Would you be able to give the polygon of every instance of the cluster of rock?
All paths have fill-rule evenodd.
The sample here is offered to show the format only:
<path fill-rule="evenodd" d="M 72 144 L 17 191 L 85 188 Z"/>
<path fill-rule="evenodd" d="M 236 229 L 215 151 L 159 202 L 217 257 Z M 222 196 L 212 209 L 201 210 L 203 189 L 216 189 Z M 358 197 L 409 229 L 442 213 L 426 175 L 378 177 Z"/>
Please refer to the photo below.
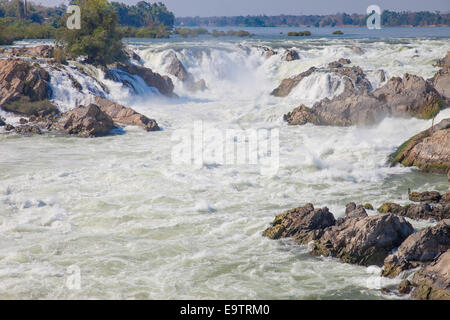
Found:
<path fill-rule="evenodd" d="M 433 86 L 430 82 L 418 76 L 405 74 L 403 78 L 393 77 L 384 85 L 378 89 L 372 91 L 372 87 L 365 74 L 361 68 L 344 66 L 343 61 L 337 61 L 329 64 L 326 69 L 318 69 L 314 67 L 293 78 L 283 80 L 280 86 L 271 93 L 277 96 L 286 96 L 296 87 L 301 80 L 315 72 L 329 72 L 339 75 L 342 79 L 344 86 L 343 92 L 331 99 L 325 98 L 309 108 L 303 104 L 284 116 L 289 125 L 303 125 L 307 123 L 318 125 L 348 126 L 355 125 L 369 125 L 379 122 L 387 116 L 404 117 L 411 116 L 424 119 L 430 118 L 440 111 L 445 105 L 445 100 Z"/>
<path fill-rule="evenodd" d="M 399 291 L 403 293 L 408 293 L 414 289 L 412 297 L 416 299 L 450 299 L 450 275 L 449 271 L 450 253 L 450 219 L 444 218 L 436 225 L 416 232 L 411 224 L 403 217 L 394 212 L 384 212 L 370 217 L 362 205 L 358 206 L 353 202 L 346 206 L 345 217 L 337 219 L 327 208 L 316 209 L 310 204 L 286 212 L 276 217 L 271 226 L 263 232 L 263 235 L 272 239 L 291 238 L 300 244 L 308 244 L 312 255 L 337 257 L 343 262 L 367 266 L 372 265 L 383 266 L 382 276 L 395 277 L 407 270 L 421 268 L 414 275 L 411 282 L 407 280 L 402 282 Z M 412 199 L 430 199 L 450 205 L 449 192 L 443 196 L 432 193 L 412 194 Z M 450 211 L 446 210 L 445 217 L 449 217 Z"/>
<path fill-rule="evenodd" d="M 44 58 L 48 59 L 53 58 L 54 54 L 54 47 L 49 45 L 38 45 L 40 46 L 28 47 L 16 47 L 6 50 L 5 50 L 4 54 L 8 56 L 17 57 L 40 58 Z"/>
<path fill-rule="evenodd" d="M 405 166 L 415 166 L 424 171 L 434 172 L 447 174 L 450 182 L 450 118 L 447 118 L 430 128 L 414 136 L 400 146 L 390 157 L 390 161 L 393 165 L 400 163 Z"/>

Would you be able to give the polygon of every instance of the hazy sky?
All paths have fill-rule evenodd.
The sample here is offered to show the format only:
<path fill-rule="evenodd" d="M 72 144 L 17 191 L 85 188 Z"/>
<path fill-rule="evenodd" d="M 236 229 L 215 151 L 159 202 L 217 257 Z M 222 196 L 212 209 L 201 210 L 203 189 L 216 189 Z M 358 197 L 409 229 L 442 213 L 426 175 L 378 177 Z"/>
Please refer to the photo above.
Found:
<path fill-rule="evenodd" d="M 307 1 L 293 0 L 195 0 L 147 0 L 150 2 L 161 2 L 165 3 L 169 10 L 173 11 L 176 16 L 213 16 L 252 15 L 265 14 L 269 15 L 288 14 L 326 14 L 342 12 L 353 13 L 365 13 L 366 9 L 369 5 L 376 4 L 383 10 L 404 11 L 402 10 L 417 11 L 424 10 L 433 11 L 437 10 L 444 11 L 450 10 L 450 0 L 343 0 L 312 0 Z M 30 0 L 47 5 L 52 5 L 70 2 L 67 0 Z M 123 2 L 129 4 L 134 4 L 140 0 L 113 0 Z"/>

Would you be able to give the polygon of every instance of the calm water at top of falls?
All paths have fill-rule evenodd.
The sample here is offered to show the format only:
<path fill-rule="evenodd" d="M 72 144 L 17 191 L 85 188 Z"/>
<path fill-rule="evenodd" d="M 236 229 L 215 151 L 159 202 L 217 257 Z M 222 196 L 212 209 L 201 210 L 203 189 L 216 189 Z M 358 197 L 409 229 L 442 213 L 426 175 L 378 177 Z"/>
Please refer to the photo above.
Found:
<path fill-rule="evenodd" d="M 375 208 L 388 200 L 407 204 L 407 189 L 445 191 L 449 185 L 445 176 L 420 173 L 415 168 L 390 167 L 386 164 L 387 156 L 408 138 L 431 125 L 431 121 L 412 119 L 386 119 L 376 126 L 347 128 L 306 126 L 288 127 L 282 120 L 284 114 L 302 103 L 308 105 L 341 92 L 341 79 L 332 74 L 320 73 L 307 78 L 286 98 L 275 98 L 269 94 L 285 78 L 344 57 L 364 70 L 375 88 L 381 85 L 376 72 L 382 68 L 389 77 L 402 75 L 407 72 L 429 78 L 439 69 L 432 65 L 450 49 L 449 28 L 383 28 L 377 36 L 363 28 L 344 28 L 345 36 L 330 36 L 331 29 L 311 29 L 314 37 L 297 39 L 287 38 L 288 29 L 280 28 L 250 29 L 258 35 L 251 39 L 212 38 L 153 40 L 127 39 L 128 46 L 138 52 L 146 66 L 166 75 L 168 52 L 175 52 L 195 78 L 205 80 L 209 90 L 193 93 L 185 90 L 179 80 L 173 79 L 178 99 L 161 97 L 155 90 L 137 82 L 141 94 L 135 95 L 120 84 L 98 77 L 109 89 L 108 98 L 133 108 L 156 120 L 164 130 L 148 133 L 136 127 L 124 126 L 122 134 L 93 139 L 48 135 L 28 137 L 0 134 L 0 298 L 65 299 L 91 298 L 150 299 L 393 299 L 398 297 L 381 294 L 380 288 L 397 284 L 400 280 L 379 278 L 380 268 L 344 264 L 334 259 L 309 256 L 307 247 L 294 245 L 290 240 L 274 241 L 262 237 L 261 233 L 280 212 L 311 202 L 317 207 L 328 206 L 337 217 L 342 216 L 347 202 L 371 203 Z M 279 171 L 271 176 L 261 174 L 259 165 L 225 165 L 208 162 L 200 167 L 176 164 L 172 161 L 173 137 L 180 129 L 192 130 L 198 120 L 223 132 L 228 129 L 279 129 Z M 63 110 L 73 108 L 77 102 L 89 100 L 92 95 L 88 91 L 102 90 L 93 79 L 71 70 L 85 90 L 79 94 L 62 73 L 52 70 L 53 101 Z M 271 46 L 282 53 L 283 48 L 296 48 L 301 60 L 283 63 L 279 55 L 264 59 L 258 45 Z M 79 289 L 70 285 L 72 271 L 80 271 Z M 349 49 L 354 44 L 366 50 L 361 57 Z M 436 121 L 450 117 L 448 109 L 440 113 Z M 426 226 L 429 222 L 412 222 L 417 229 Z M 218 141 L 211 140 L 204 144 L 213 147 Z M 3 113 L 11 122 L 18 119 Z"/>

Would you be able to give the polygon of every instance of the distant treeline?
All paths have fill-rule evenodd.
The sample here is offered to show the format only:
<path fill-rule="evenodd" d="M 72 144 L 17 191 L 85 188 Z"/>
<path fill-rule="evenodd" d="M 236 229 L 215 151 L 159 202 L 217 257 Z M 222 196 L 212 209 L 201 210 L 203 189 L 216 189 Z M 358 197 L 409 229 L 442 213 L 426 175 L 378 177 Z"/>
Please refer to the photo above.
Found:
<path fill-rule="evenodd" d="M 175 25 L 188 27 L 193 26 L 222 27 L 227 26 L 250 27 L 301 27 L 305 26 L 318 27 L 351 26 L 365 26 L 368 15 L 339 13 L 332 15 L 289 15 L 269 16 L 265 15 L 253 16 L 213 17 L 179 17 L 175 19 Z M 382 26 L 450 26 L 450 13 L 430 12 L 426 11 L 416 12 L 397 12 L 385 10 L 382 14 Z"/>

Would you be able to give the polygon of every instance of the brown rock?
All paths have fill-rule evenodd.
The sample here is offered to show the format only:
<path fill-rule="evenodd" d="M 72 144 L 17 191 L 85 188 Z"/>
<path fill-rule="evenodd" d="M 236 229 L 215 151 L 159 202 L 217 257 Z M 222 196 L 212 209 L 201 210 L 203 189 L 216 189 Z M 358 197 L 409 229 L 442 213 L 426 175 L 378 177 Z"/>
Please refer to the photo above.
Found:
<path fill-rule="evenodd" d="M 130 108 L 127 108 L 123 106 L 110 101 L 104 98 L 96 97 L 96 103 L 104 113 L 111 117 L 114 122 L 122 124 L 139 126 L 144 128 L 147 131 L 156 131 L 161 130 L 155 120 L 147 118 L 147 117 L 137 112 Z"/>
<path fill-rule="evenodd" d="M 317 71 L 318 69 L 314 67 L 312 67 L 306 71 L 292 78 L 284 79 L 281 83 L 279 87 L 273 90 L 272 95 L 279 97 L 285 97 L 299 84 L 302 79 L 309 76 L 313 73 Z"/>
<path fill-rule="evenodd" d="M 323 233 L 324 229 L 335 224 L 335 219 L 332 213 L 329 212 L 328 208 L 317 209 L 311 204 L 304 205 L 306 206 L 290 210 L 276 217 L 271 227 L 264 231 L 263 235 L 272 239 L 277 239 L 290 237 L 295 239 L 298 243 L 307 243 L 320 237 Z"/>
<path fill-rule="evenodd" d="M 80 106 L 61 115 L 60 119 L 52 125 L 56 130 L 61 130 L 69 134 L 77 135 L 83 137 L 94 137 L 106 135 L 114 128 L 113 120 L 96 105 L 92 104 L 86 106 Z"/>
<path fill-rule="evenodd" d="M 396 253 L 388 256 L 384 262 L 384 269 L 382 273 L 383 276 L 394 277 L 400 274 L 402 271 L 415 268 L 425 263 L 433 261 L 441 254 L 449 249 L 450 249 L 450 220 L 447 219 L 442 221 L 436 226 L 425 228 L 409 236 L 399 247 Z"/>
<path fill-rule="evenodd" d="M 339 258 L 344 262 L 368 266 L 369 265 L 383 265 L 384 260 L 391 250 L 399 246 L 407 237 L 413 233 L 414 229 L 404 218 L 396 216 L 392 214 L 380 214 L 380 215 L 361 218 L 346 218 L 343 223 L 326 229 L 322 237 L 313 243 L 312 253 L 316 255 L 331 256 Z"/>
<path fill-rule="evenodd" d="M 401 145 L 393 155 L 391 155 L 391 163 L 394 164 L 400 163 L 406 166 L 416 166 L 425 171 L 439 172 L 446 174 L 450 169 L 450 118 L 443 120 L 438 124 L 420 133 Z"/>
<path fill-rule="evenodd" d="M 8 50 L 6 50 L 5 54 L 10 55 L 16 57 L 22 57 L 43 58 L 51 58 L 53 57 L 54 47 L 49 45 L 40 45 L 38 46 L 32 47 L 28 47 L 12 48 Z"/>
<path fill-rule="evenodd" d="M 49 98 L 51 95 L 51 89 L 48 83 L 50 77 L 48 73 L 38 65 L 31 65 L 24 61 L 19 59 L 4 59 L 0 61 L 0 107 L 11 112 L 17 112 L 13 109 L 8 109 L 8 104 L 25 97 L 31 102 L 44 100 Z"/>
<path fill-rule="evenodd" d="M 424 268 L 416 273 L 413 278 L 413 284 L 418 287 L 412 292 L 412 297 L 417 300 L 450 300 L 450 250 L 447 250 L 437 261 Z"/>
<path fill-rule="evenodd" d="M 151 69 L 129 63 L 116 63 L 110 66 L 110 67 L 122 70 L 130 74 L 136 75 L 142 78 L 148 86 L 154 87 L 158 89 L 161 94 L 171 97 L 177 96 L 173 92 L 174 86 L 171 80 L 168 76 L 162 76 L 158 73 L 154 73 Z M 106 77 L 114 80 L 119 81 L 114 75 L 113 73 L 106 71 Z"/>
<path fill-rule="evenodd" d="M 405 279 L 399 284 L 399 288 L 398 289 L 399 293 L 404 294 L 408 294 L 412 291 L 413 287 L 410 281 Z"/>

